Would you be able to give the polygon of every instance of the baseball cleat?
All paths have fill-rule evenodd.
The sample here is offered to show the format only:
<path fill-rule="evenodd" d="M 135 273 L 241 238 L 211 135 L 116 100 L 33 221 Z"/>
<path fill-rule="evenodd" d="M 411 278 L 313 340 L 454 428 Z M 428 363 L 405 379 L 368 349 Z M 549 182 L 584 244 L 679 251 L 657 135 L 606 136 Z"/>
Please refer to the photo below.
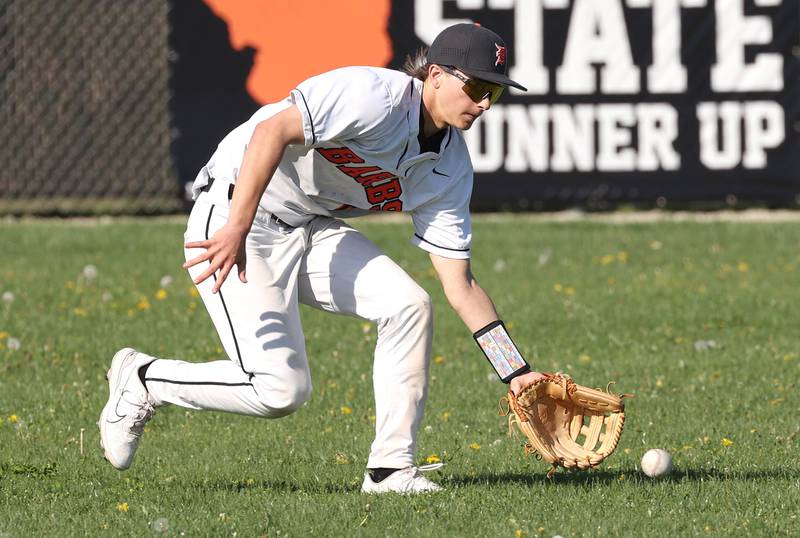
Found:
<path fill-rule="evenodd" d="M 124 470 L 130 467 L 145 425 L 156 413 L 151 399 L 138 374 L 139 369 L 155 359 L 141 354 L 130 348 L 123 348 L 114 355 L 107 376 L 109 387 L 109 399 L 102 411 L 98 424 L 100 430 L 101 446 L 104 452 L 104 456 L 117 470 Z"/>
<path fill-rule="evenodd" d="M 432 464 L 419 467 L 411 466 L 399 470 L 390 475 L 380 482 L 374 482 L 369 473 L 365 473 L 364 481 L 361 489 L 362 493 L 376 494 L 385 493 L 411 494 L 430 493 L 436 492 L 442 490 L 441 486 L 431 481 L 422 475 L 422 472 L 432 471 L 440 468 L 443 464 Z"/>

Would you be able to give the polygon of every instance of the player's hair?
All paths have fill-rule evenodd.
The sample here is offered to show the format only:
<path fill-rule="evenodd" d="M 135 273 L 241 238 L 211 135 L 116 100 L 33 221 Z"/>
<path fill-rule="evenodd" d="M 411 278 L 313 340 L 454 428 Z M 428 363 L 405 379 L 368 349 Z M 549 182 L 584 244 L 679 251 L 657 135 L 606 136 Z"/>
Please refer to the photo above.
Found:
<path fill-rule="evenodd" d="M 421 47 L 413 54 L 406 55 L 406 59 L 402 67 L 402 71 L 409 75 L 422 81 L 426 80 L 428 73 L 428 65 L 427 57 L 428 47 Z"/>

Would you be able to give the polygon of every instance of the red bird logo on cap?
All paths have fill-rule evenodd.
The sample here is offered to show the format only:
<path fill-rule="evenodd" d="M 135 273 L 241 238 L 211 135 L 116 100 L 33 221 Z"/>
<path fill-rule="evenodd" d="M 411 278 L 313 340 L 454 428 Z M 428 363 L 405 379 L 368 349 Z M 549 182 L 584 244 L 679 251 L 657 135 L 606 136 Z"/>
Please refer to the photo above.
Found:
<path fill-rule="evenodd" d="M 501 65 L 505 65 L 506 59 L 506 46 L 501 46 L 495 43 L 496 49 L 496 59 L 495 66 Z"/>

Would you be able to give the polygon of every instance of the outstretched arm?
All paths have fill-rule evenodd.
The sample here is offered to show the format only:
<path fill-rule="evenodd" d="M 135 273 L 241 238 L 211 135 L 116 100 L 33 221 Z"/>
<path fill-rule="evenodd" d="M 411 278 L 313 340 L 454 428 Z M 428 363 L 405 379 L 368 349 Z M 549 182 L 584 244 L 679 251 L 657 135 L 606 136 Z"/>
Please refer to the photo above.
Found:
<path fill-rule="evenodd" d="M 288 108 L 261 122 L 257 125 L 245 152 L 241 169 L 237 179 L 231 204 L 228 222 L 208 240 L 185 243 L 185 248 L 205 248 L 205 252 L 185 263 L 183 267 L 188 268 L 206 261 L 210 262 L 208 268 L 193 281 L 198 284 L 219 271 L 218 277 L 212 291 L 216 293 L 220 288 L 234 265 L 237 266 L 240 280 L 246 283 L 246 273 L 245 238 L 251 227 L 260 200 L 288 145 L 304 143 L 301 112 L 293 105 Z"/>
<path fill-rule="evenodd" d="M 438 275 L 448 301 L 470 331 L 474 333 L 490 323 L 499 319 L 496 309 L 490 297 L 475 279 L 471 272 L 469 260 L 445 258 L 434 254 L 430 254 L 431 261 Z M 537 372 L 531 371 L 515 377 L 511 380 L 511 388 L 515 393 L 523 386 L 542 376 Z"/>

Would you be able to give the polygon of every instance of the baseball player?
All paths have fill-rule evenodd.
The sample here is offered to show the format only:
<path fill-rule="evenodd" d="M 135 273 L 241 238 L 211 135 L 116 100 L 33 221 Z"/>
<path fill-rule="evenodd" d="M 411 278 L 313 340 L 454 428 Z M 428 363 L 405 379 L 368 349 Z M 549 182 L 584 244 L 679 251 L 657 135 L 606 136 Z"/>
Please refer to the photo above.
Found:
<path fill-rule="evenodd" d="M 441 489 L 420 473 L 432 466 L 415 467 L 415 441 L 426 401 L 432 332 L 432 314 L 430 296 L 367 238 L 340 219 L 381 211 L 408 211 L 416 228 L 411 242 L 428 252 L 446 295 L 503 381 L 516 388 L 537 378 L 510 339 L 490 299 L 470 272 L 471 225 L 469 207 L 474 172 L 462 134 L 499 98 L 506 86 L 523 87 L 506 76 L 507 47 L 493 31 L 475 24 L 459 24 L 445 29 L 427 49 L 408 61 L 404 72 L 372 67 L 345 67 L 316 76 L 299 84 L 284 101 L 264 106 L 247 121 L 226 135 L 193 184 L 195 203 L 185 233 L 186 264 L 226 350 L 227 359 L 202 364 L 162 359 L 127 348 L 114 355 L 108 375 L 110 396 L 98 422 L 105 457 L 116 469 L 129 468 L 145 425 L 159 405 L 172 404 L 193 409 L 217 410 L 275 419 L 296 411 L 311 395 L 312 385 L 299 312 L 299 302 L 324 310 L 360 317 L 376 324 L 378 333 L 373 366 L 376 430 L 361 491 L 369 493 L 423 493 Z M 235 265 L 238 275 L 228 277 Z"/>

